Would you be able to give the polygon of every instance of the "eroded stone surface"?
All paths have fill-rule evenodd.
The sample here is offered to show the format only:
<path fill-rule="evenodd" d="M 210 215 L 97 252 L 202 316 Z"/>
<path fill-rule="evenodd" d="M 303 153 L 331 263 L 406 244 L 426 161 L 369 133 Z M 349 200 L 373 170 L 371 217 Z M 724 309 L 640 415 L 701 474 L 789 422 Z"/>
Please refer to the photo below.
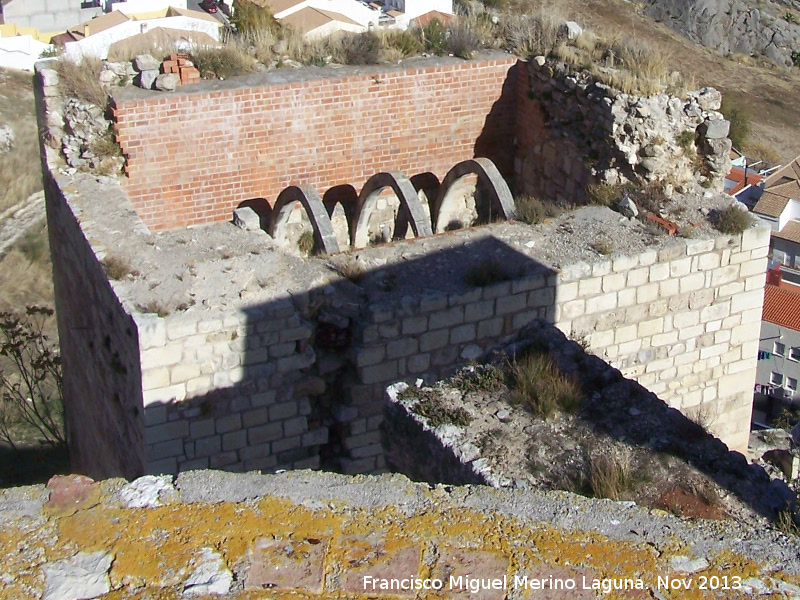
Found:
<path fill-rule="evenodd" d="M 108 573 L 112 560 L 111 554 L 101 551 L 89 553 L 80 552 L 72 558 L 48 564 L 44 566 L 46 585 L 43 600 L 81 600 L 95 598 L 110 591 L 110 585 Z"/>

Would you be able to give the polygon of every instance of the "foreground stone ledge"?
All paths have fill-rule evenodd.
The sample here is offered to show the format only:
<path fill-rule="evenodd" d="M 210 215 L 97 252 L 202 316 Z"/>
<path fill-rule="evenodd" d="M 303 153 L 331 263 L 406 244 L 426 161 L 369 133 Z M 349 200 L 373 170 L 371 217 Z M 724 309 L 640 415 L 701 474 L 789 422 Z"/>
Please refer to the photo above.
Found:
<path fill-rule="evenodd" d="M 761 593 L 783 598 L 800 598 L 800 569 L 796 540 L 768 529 L 755 531 L 734 523 L 686 520 L 626 503 L 593 500 L 566 493 L 543 493 L 524 490 L 496 490 L 480 486 L 451 487 L 416 484 L 399 475 L 353 477 L 305 471 L 274 475 L 195 471 L 177 477 L 144 477 L 130 484 L 118 479 L 96 483 L 81 476 L 56 477 L 46 486 L 9 489 L 0 493 L 0 599 L 53 598 L 181 598 L 193 596 L 235 598 L 382 598 L 390 592 L 364 587 L 364 578 L 442 578 L 442 591 L 393 591 L 391 596 L 429 598 L 538 598 L 542 592 L 514 586 L 515 576 L 576 582 L 575 590 L 547 590 L 547 598 L 748 598 Z M 641 580 L 644 589 L 604 592 L 581 587 L 606 578 Z M 449 585 L 451 576 L 485 580 L 506 578 L 508 587 L 471 591 Z M 713 577 L 741 577 L 741 590 L 700 590 L 700 581 Z M 689 590 L 658 590 L 659 578 L 693 579 Z"/>

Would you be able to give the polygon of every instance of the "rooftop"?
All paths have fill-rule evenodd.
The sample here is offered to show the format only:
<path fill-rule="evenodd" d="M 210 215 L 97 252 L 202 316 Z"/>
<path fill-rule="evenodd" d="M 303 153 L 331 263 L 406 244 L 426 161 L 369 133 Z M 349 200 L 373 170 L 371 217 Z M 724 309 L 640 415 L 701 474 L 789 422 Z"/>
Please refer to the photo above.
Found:
<path fill-rule="evenodd" d="M 764 304 L 762 317 L 765 321 L 795 330 L 800 332 L 800 292 L 798 292 L 783 286 L 780 287 L 768 284 L 765 288 Z"/>
<path fill-rule="evenodd" d="M 281 19 L 283 22 L 293 27 L 298 31 L 309 32 L 334 21 L 358 26 L 360 24 L 342 14 L 307 6 Z"/>
<path fill-rule="evenodd" d="M 779 217 L 791 199 L 800 200 L 800 157 L 796 157 L 792 162 L 778 170 L 767 178 L 764 184 L 764 193 L 754 208 L 752 212 L 772 217 Z"/>
<path fill-rule="evenodd" d="M 749 185 L 758 185 L 765 179 L 752 170 L 748 170 L 745 177 L 745 171 L 735 166 L 725 178 L 728 180 L 736 182 L 736 185 L 727 192 L 732 196 L 733 196 Z"/>
<path fill-rule="evenodd" d="M 793 219 L 786 224 L 781 231 L 771 234 L 775 237 L 800 244 L 800 220 Z"/>

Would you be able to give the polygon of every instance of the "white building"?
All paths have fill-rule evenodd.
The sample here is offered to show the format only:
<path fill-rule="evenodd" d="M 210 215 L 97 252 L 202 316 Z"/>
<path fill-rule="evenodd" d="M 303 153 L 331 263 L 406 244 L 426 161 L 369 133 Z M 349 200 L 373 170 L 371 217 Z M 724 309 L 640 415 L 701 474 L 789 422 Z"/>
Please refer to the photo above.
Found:
<path fill-rule="evenodd" d="M 63 44 L 65 56 L 73 60 L 80 61 L 85 55 L 105 59 L 111 46 L 115 43 L 157 28 L 206 34 L 218 42 L 220 22 L 203 12 L 170 7 L 162 17 L 137 19 L 128 16 L 119 9 L 68 29 L 66 33 L 56 37 L 53 41 Z"/>

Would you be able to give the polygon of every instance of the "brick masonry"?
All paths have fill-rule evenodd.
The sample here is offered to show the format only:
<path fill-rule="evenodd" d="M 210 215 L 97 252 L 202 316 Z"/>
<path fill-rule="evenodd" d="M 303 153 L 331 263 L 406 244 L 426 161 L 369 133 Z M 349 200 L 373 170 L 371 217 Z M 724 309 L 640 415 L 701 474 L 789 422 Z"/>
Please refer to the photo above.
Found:
<path fill-rule="evenodd" d="M 296 184 L 311 184 L 321 193 L 335 186 L 349 184 L 359 190 L 370 176 L 384 170 L 401 170 L 410 175 L 431 171 L 441 179 L 455 163 L 477 156 L 491 157 L 505 174 L 511 170 L 514 119 L 513 68 L 518 59 L 502 55 L 473 62 L 442 59 L 434 66 L 367 72 L 363 69 L 321 70 L 303 80 L 289 81 L 279 73 L 260 85 L 207 91 L 184 88 L 173 94 L 138 94 L 136 99 L 117 98 L 114 113 L 118 138 L 127 159 L 126 191 L 143 221 L 154 230 L 230 219 L 233 209 L 246 200 L 263 197 L 272 203 L 283 188 Z"/>

